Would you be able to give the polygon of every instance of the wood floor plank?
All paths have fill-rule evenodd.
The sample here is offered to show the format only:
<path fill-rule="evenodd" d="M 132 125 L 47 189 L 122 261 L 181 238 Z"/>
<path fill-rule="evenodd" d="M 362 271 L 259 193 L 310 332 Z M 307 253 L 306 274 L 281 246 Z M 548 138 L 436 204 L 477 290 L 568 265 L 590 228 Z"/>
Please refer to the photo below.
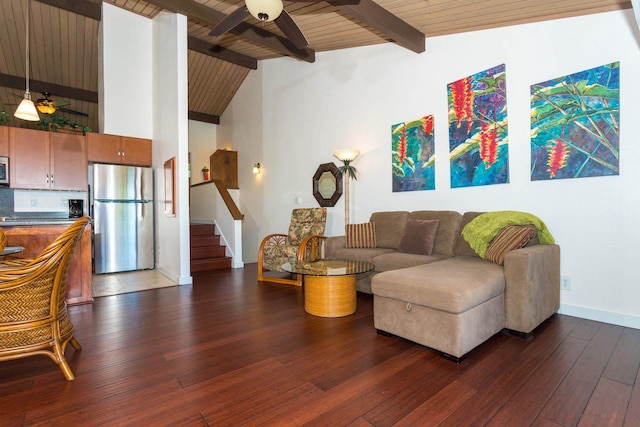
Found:
<path fill-rule="evenodd" d="M 496 427 L 523 425 L 529 425 L 534 421 L 557 387 L 583 351 L 587 344 L 584 340 L 577 339 L 570 336 L 558 346 L 558 347 L 540 366 L 523 385 L 520 389 L 513 394 L 508 401 L 486 425 Z"/>
<path fill-rule="evenodd" d="M 67 359 L 77 378 L 69 383 L 51 360 L 43 356 L 0 362 L 0 426 L 177 426 L 348 426 L 361 427 L 401 425 L 532 425 L 540 427 L 565 427 L 598 422 L 637 427 L 640 413 L 639 331 L 563 315 L 554 316 L 534 331 L 533 338 L 526 340 L 501 332 L 473 350 L 461 364 L 451 363 L 432 350 L 400 338 L 379 335 L 373 326 L 372 296 L 359 294 L 356 314 L 336 319 L 315 317 L 305 312 L 303 288 L 257 282 L 257 265 L 248 263 L 245 268 L 222 272 L 194 273 L 194 284 L 98 298 L 93 304 L 70 307 L 70 316 L 83 351 L 67 350 Z"/>
<path fill-rule="evenodd" d="M 637 376 L 640 364 L 640 330 L 625 328 L 615 349 L 604 371 L 603 376 L 612 380 L 633 386 Z"/>
<path fill-rule="evenodd" d="M 399 427 L 408 427 L 420 425 L 427 420 L 430 425 L 436 426 L 442 424 L 446 419 L 449 416 L 472 398 L 478 394 L 479 390 L 474 389 L 466 384 L 454 380 L 450 383 L 434 396 L 428 400 L 393 425 Z"/>
<path fill-rule="evenodd" d="M 541 413 L 541 417 L 564 426 L 573 426 L 577 424 L 596 386 L 622 332 L 623 327 L 607 324 L 600 324 L 599 328 L 574 366 L 557 389 Z"/>
<path fill-rule="evenodd" d="M 640 370 L 636 377 L 636 379 L 633 388 L 632 395 L 630 399 L 629 405 L 626 412 L 624 427 L 632 427 L 636 425 L 640 424 Z"/>
<path fill-rule="evenodd" d="M 600 426 L 607 426 L 611 427 L 622 426 L 624 422 L 626 408 L 630 399 L 632 389 L 629 385 L 614 381 L 607 378 L 601 378 L 582 416 L 578 425 L 579 427 Z"/>

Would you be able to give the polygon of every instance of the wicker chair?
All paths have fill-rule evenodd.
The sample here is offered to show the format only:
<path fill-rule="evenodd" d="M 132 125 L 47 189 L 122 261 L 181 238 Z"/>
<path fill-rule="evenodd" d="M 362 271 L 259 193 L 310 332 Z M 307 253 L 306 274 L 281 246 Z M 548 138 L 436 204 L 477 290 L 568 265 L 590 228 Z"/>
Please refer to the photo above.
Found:
<path fill-rule="evenodd" d="M 0 253 L 3 251 L 6 245 L 7 240 L 3 230 L 0 227 Z"/>
<path fill-rule="evenodd" d="M 36 355 L 46 355 L 58 364 L 67 380 L 73 380 L 74 376 L 64 356 L 66 346 L 69 342 L 77 351 L 82 348 L 73 335 L 73 326 L 69 318 L 65 301 L 67 272 L 74 249 L 90 219 L 89 217 L 82 217 L 73 224 L 35 258 L 0 261 L 0 361 L 11 360 Z"/>
<path fill-rule="evenodd" d="M 300 208 L 293 210 L 288 234 L 271 234 L 265 237 L 261 243 L 258 254 L 258 280 L 300 286 L 302 285 L 302 275 L 294 275 L 290 278 L 263 275 L 267 271 L 283 272 L 281 265 L 289 261 L 302 260 L 315 260 L 321 257 L 322 242 L 326 221 L 326 208 Z"/>

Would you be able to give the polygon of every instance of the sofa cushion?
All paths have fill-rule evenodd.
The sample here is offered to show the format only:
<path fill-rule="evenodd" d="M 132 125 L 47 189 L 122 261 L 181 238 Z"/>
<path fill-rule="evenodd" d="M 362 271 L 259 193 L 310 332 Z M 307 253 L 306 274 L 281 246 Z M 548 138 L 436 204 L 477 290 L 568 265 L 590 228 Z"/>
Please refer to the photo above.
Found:
<path fill-rule="evenodd" d="M 381 272 L 385 271 L 398 269 L 416 266 L 442 260 L 449 258 L 445 255 L 438 254 L 428 255 L 413 254 L 398 252 L 392 252 L 379 255 L 374 257 L 372 261 L 375 265 L 375 271 Z"/>
<path fill-rule="evenodd" d="M 399 244 L 402 237 L 409 213 L 406 211 L 388 211 L 384 212 L 373 212 L 369 221 L 375 223 L 377 246 L 380 248 L 385 248 L 398 249 Z"/>
<path fill-rule="evenodd" d="M 439 220 L 421 220 L 409 218 L 406 224 L 403 235 L 399 244 L 398 250 L 403 253 L 407 253 L 425 255 L 431 255 L 432 253 L 439 222 Z"/>
<path fill-rule="evenodd" d="M 461 233 L 462 229 L 471 221 L 484 212 L 465 212 L 462 216 L 461 224 L 457 232 L 454 249 L 453 255 L 460 256 L 467 256 L 480 257 L 470 246 L 462 236 Z"/>
<path fill-rule="evenodd" d="M 504 263 L 504 258 L 507 252 L 524 247 L 537 232 L 537 228 L 532 225 L 518 226 L 513 225 L 503 228 L 502 230 L 491 242 L 483 258 L 502 266 Z"/>
<path fill-rule="evenodd" d="M 452 256 L 454 252 L 453 250 L 455 241 L 461 229 L 462 216 L 459 212 L 451 211 L 423 210 L 421 211 L 414 211 L 409 214 L 409 219 L 430 220 L 438 220 L 439 222 L 433 249 L 433 253 Z"/>
<path fill-rule="evenodd" d="M 346 240 L 345 244 L 346 248 L 377 248 L 375 229 L 375 224 L 370 222 L 369 223 L 355 224 L 347 224 L 345 227 L 345 234 Z"/>
<path fill-rule="evenodd" d="M 351 260 L 373 262 L 373 258 L 379 255 L 392 252 L 397 252 L 393 249 L 385 248 L 372 248 L 356 249 L 338 248 L 331 253 L 331 258 L 336 259 L 347 259 Z"/>
<path fill-rule="evenodd" d="M 372 280 L 372 291 L 374 295 L 390 298 L 455 314 L 462 313 L 503 293 L 505 289 L 505 278 L 502 267 L 476 257 L 468 257 L 460 256 L 424 265 L 383 272 L 374 276 Z"/>

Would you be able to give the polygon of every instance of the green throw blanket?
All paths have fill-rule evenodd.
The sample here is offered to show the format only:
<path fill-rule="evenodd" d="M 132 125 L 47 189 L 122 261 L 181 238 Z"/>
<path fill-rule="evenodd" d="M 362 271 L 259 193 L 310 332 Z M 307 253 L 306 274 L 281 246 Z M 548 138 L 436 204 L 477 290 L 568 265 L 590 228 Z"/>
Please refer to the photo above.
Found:
<path fill-rule="evenodd" d="M 538 230 L 538 239 L 541 244 L 554 244 L 555 242 L 553 237 L 542 220 L 536 216 L 528 213 L 515 211 L 494 211 L 481 214 L 467 224 L 462 231 L 462 236 L 469 244 L 472 249 L 476 251 L 480 257 L 484 258 L 485 253 L 495 236 L 505 227 L 511 225 L 534 225 Z"/>

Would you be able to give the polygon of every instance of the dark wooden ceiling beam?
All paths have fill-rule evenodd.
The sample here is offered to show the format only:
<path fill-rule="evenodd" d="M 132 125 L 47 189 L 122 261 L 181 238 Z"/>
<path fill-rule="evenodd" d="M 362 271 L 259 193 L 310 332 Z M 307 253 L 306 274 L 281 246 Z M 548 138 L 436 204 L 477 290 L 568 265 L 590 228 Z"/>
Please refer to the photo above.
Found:
<path fill-rule="evenodd" d="M 101 20 L 101 9 L 102 11 L 101 3 L 96 3 L 86 0 L 35 0 L 41 3 L 62 9 L 99 21 Z"/>
<path fill-rule="evenodd" d="M 191 120 L 215 124 L 220 124 L 220 116 L 191 111 L 192 110 L 188 111 L 188 119 Z"/>
<path fill-rule="evenodd" d="M 285 55 L 293 57 L 309 62 L 315 62 L 315 51 L 309 48 L 302 50 L 298 49 L 287 39 L 256 27 L 245 23 L 242 23 L 230 31 L 230 32 L 246 39 L 263 45 L 271 48 Z M 227 16 L 223 13 L 203 5 L 191 0 L 146 0 L 147 3 L 154 5 L 173 12 L 182 14 L 194 20 L 202 22 L 211 25 L 215 25 Z"/>
<path fill-rule="evenodd" d="M 250 69 L 257 69 L 257 60 L 253 58 L 228 49 L 210 44 L 193 37 L 189 37 L 189 49 Z M 88 0 L 35 0 L 41 3 L 50 5 L 59 8 L 96 20 L 101 20 L 101 4 L 92 2 Z M 187 4 L 184 12 L 197 13 L 202 8 L 199 4 L 196 8 L 188 8 L 193 5 Z M 263 40 L 270 39 L 274 34 L 264 31 L 264 33 L 255 36 Z M 313 52 L 300 51 L 296 53 L 301 56 L 315 58 Z M 243 33 L 251 31 L 251 25 L 246 25 L 250 28 L 241 29 L 237 31 Z M 213 16 L 224 18 L 224 14 L 214 11 Z M 158 1 L 156 5 L 164 8 L 167 2 Z M 297 50 L 292 44 L 282 49 Z M 194 16 L 193 19 L 198 19 L 198 16 Z M 176 3 L 180 2 L 171 2 L 171 4 Z M 205 8 L 211 11 L 213 9 Z"/>
<path fill-rule="evenodd" d="M 193 36 L 188 36 L 188 49 L 197 52 L 247 68 L 255 70 L 257 69 L 257 61 L 256 59 L 230 50 L 223 47 L 210 44 Z"/>
<path fill-rule="evenodd" d="M 66 98 L 95 103 L 98 103 L 98 92 L 61 85 L 41 81 L 30 79 L 29 82 L 31 92 L 43 93 L 47 92 L 57 97 Z M 14 76 L 6 74 L 0 73 L 0 86 L 7 87 L 24 91 L 26 82 L 24 77 Z"/>
<path fill-rule="evenodd" d="M 384 34 L 399 45 L 420 54 L 425 51 L 425 35 L 419 31 L 371 0 L 360 0 L 356 5 L 350 0 L 328 0 L 329 3 L 354 18 Z"/>

